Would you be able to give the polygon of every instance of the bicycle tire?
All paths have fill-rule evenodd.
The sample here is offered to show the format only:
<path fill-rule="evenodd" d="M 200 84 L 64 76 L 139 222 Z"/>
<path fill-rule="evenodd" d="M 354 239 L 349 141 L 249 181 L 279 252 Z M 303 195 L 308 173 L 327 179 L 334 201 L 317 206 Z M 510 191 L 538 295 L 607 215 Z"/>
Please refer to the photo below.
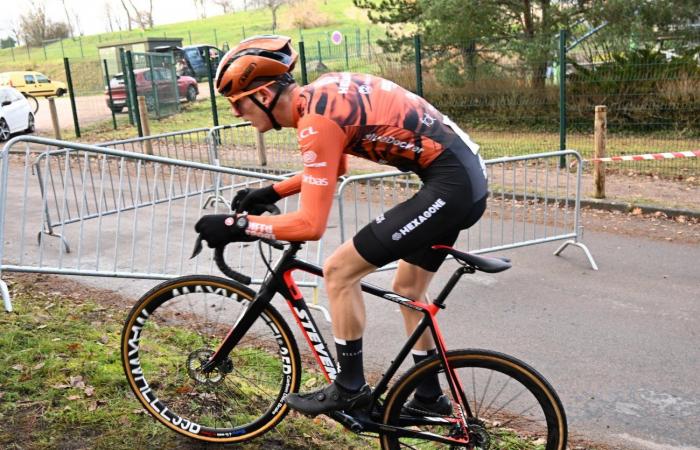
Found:
<path fill-rule="evenodd" d="M 459 378 L 473 417 L 467 419 L 470 426 L 470 445 L 463 446 L 413 438 L 397 438 L 395 434 L 381 433 L 380 438 L 382 449 L 417 448 L 457 448 L 498 449 L 505 448 L 562 450 L 566 449 L 567 425 L 564 409 L 556 393 L 549 383 L 533 368 L 513 357 L 493 351 L 468 349 L 448 352 L 448 359 Z M 457 424 L 456 405 L 447 387 L 444 370 L 438 357 L 434 356 L 411 369 L 400 378 L 388 393 L 384 404 L 383 423 L 452 437 L 459 438 L 461 427 Z M 426 420 L 419 422 L 401 413 L 401 408 L 424 377 L 437 373 L 446 396 L 452 400 L 453 414 L 434 421 Z M 483 391 L 477 391 L 477 381 L 480 387 Z M 519 445 L 512 445 L 515 439 Z"/>
<path fill-rule="evenodd" d="M 30 105 L 30 109 L 31 109 L 33 114 L 36 115 L 39 109 L 39 103 L 37 98 L 30 94 L 24 94 L 25 98 L 26 98 Z"/>
<path fill-rule="evenodd" d="M 198 370 L 213 352 L 255 295 L 254 291 L 240 283 L 212 276 L 185 276 L 162 283 L 143 295 L 130 312 L 122 330 L 121 345 L 122 365 L 130 387 L 143 406 L 152 416 L 177 433 L 201 441 L 221 443 L 243 442 L 259 436 L 275 427 L 289 411 L 285 401 L 289 393 L 298 391 L 301 374 L 301 364 L 297 344 L 286 322 L 272 304 L 267 307 L 229 356 L 226 366 L 206 375 Z"/>

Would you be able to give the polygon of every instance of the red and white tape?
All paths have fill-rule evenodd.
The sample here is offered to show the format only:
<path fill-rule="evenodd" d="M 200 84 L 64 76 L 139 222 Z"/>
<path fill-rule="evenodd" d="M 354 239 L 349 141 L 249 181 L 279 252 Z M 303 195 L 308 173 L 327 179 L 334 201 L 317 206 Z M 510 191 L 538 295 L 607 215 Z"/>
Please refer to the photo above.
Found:
<path fill-rule="evenodd" d="M 595 158 L 583 160 L 583 162 L 607 162 L 630 161 L 659 160 L 668 159 L 683 158 L 700 157 L 700 150 L 694 151 L 671 152 L 647 154 L 618 156 L 599 158 Z M 575 159 L 572 164 L 572 165 L 576 164 Z"/>

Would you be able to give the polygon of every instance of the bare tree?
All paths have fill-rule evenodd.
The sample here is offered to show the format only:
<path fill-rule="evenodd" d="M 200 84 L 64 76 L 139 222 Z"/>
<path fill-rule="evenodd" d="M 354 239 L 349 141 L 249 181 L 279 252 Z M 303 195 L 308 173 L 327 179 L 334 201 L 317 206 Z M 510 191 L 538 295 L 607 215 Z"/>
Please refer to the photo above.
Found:
<path fill-rule="evenodd" d="M 19 23 L 19 28 L 25 44 L 39 46 L 49 39 L 61 39 L 70 36 L 69 26 L 61 22 L 51 22 L 46 13 L 44 4 L 40 2 L 35 2 L 27 13 L 20 16 Z"/>
<path fill-rule="evenodd" d="M 66 4 L 66 0 L 61 0 L 61 1 L 66 18 L 67 23 L 70 31 L 70 37 L 74 39 L 73 27 L 70 16 L 71 16 L 68 10 L 68 8 Z"/>
<path fill-rule="evenodd" d="M 127 12 L 129 23 L 129 27 L 130 31 L 132 22 L 138 25 L 142 30 L 153 28 L 154 24 L 153 13 L 153 0 L 148 0 L 145 8 L 140 8 L 135 4 L 133 0 L 128 0 L 128 4 L 131 8 L 131 11 L 124 2 L 124 0 L 121 0 L 122 4 Z"/>
<path fill-rule="evenodd" d="M 286 4 L 290 3 L 290 0 L 257 0 L 256 4 L 261 7 L 270 9 L 272 16 L 272 32 L 275 33 L 277 26 L 277 12 L 280 7 Z"/>
<path fill-rule="evenodd" d="M 206 13 L 206 9 L 205 6 L 206 0 L 193 0 L 196 10 L 197 8 L 197 13 L 199 18 L 203 19 L 207 17 Z"/>
<path fill-rule="evenodd" d="M 233 11 L 233 7 L 232 0 L 212 0 L 213 3 L 223 9 L 223 13 L 226 14 Z"/>
<path fill-rule="evenodd" d="M 120 0 L 121 3 L 126 13 L 127 17 L 127 26 L 129 31 L 133 30 L 132 29 L 132 20 L 131 13 L 124 0 Z"/>

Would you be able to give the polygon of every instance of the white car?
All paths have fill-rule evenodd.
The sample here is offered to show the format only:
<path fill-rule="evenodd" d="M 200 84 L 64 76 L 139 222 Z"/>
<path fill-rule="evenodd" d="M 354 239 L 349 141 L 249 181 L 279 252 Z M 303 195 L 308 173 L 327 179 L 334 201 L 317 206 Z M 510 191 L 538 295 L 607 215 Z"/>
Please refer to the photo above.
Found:
<path fill-rule="evenodd" d="M 0 142 L 8 140 L 13 133 L 26 132 L 30 133 L 34 131 L 35 127 L 35 119 L 28 101 L 19 91 L 11 87 L 0 87 Z"/>

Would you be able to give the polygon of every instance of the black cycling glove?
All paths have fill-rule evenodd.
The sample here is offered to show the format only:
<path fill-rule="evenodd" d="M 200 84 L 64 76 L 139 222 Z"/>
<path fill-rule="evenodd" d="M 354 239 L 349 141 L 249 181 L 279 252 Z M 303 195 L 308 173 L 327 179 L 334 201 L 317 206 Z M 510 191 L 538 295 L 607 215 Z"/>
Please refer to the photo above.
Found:
<path fill-rule="evenodd" d="M 239 227 L 236 223 L 237 215 L 216 214 L 214 215 L 206 215 L 200 218 L 195 227 L 195 231 L 199 233 L 202 240 L 205 240 L 210 248 L 217 248 L 222 247 L 231 242 L 250 242 L 259 238 L 245 234 L 245 227 Z"/>
<path fill-rule="evenodd" d="M 272 185 L 257 189 L 253 188 L 247 188 L 238 191 L 231 202 L 231 210 L 240 213 L 245 211 L 253 215 L 261 215 L 270 209 L 266 206 L 273 204 L 282 198 L 274 189 Z"/>

